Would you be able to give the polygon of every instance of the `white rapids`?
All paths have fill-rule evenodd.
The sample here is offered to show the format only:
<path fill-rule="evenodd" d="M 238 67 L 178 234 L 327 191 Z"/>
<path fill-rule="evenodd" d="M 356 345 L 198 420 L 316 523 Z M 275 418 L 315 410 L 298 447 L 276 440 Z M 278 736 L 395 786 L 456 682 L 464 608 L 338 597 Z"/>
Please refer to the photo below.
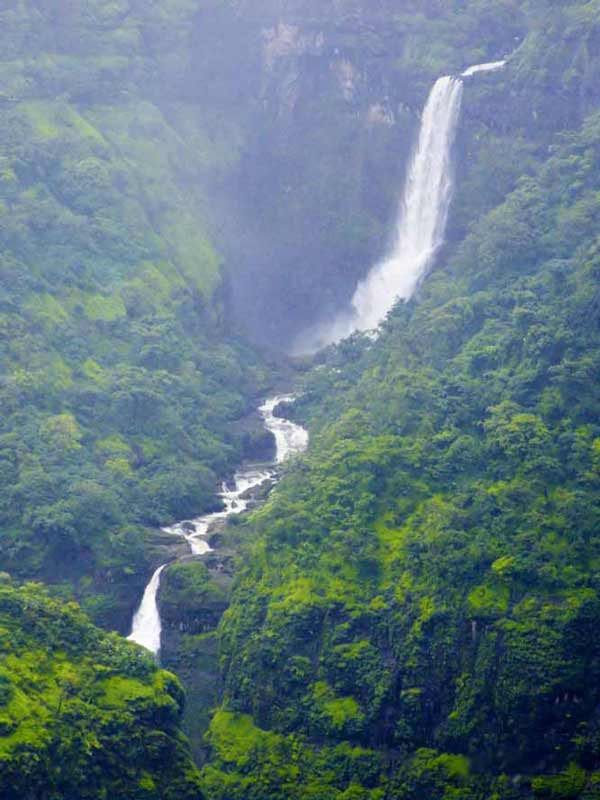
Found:
<path fill-rule="evenodd" d="M 300 426 L 286 419 L 274 416 L 274 410 L 280 403 L 293 402 L 295 398 L 291 395 L 279 396 L 268 399 L 259 409 L 266 428 L 274 435 L 276 443 L 276 463 L 280 464 L 295 454 L 302 452 L 307 448 L 309 439 L 308 432 Z"/>
<path fill-rule="evenodd" d="M 446 76 L 437 80 L 431 91 L 422 115 L 419 137 L 409 168 L 397 221 L 393 247 L 390 255 L 372 268 L 365 278 L 357 286 L 349 310 L 341 313 L 332 321 L 317 325 L 299 338 L 295 349 L 298 354 L 315 352 L 325 346 L 339 341 L 355 331 L 376 330 L 398 300 L 411 298 L 444 240 L 453 187 L 453 167 L 452 152 L 459 120 L 464 86 L 463 80 L 479 73 L 500 70 L 507 62 L 499 61 L 470 67 L 459 76 Z"/>
<path fill-rule="evenodd" d="M 256 488 L 268 481 L 274 482 L 278 476 L 276 467 L 294 455 L 304 451 L 308 445 L 308 432 L 299 425 L 274 415 L 275 408 L 282 402 L 293 402 L 293 395 L 269 397 L 259 409 L 266 428 L 274 434 L 276 445 L 276 456 L 274 465 L 247 465 L 236 472 L 231 486 L 224 482 L 219 496 L 224 505 L 224 510 L 177 523 L 163 531 L 183 538 L 188 542 L 192 554 L 201 555 L 212 550 L 206 538 L 216 521 L 245 512 L 250 502 L 248 491 Z M 128 639 L 142 645 L 156 655 L 160 650 L 162 626 L 157 599 L 161 575 L 167 564 L 163 564 L 155 571 L 145 590 L 141 603 L 133 618 L 132 629 Z"/>
<path fill-rule="evenodd" d="M 481 72 L 497 71 L 503 69 L 507 63 L 503 59 L 502 61 L 492 62 L 476 65 L 470 67 L 462 73 L 461 77 L 470 77 Z"/>

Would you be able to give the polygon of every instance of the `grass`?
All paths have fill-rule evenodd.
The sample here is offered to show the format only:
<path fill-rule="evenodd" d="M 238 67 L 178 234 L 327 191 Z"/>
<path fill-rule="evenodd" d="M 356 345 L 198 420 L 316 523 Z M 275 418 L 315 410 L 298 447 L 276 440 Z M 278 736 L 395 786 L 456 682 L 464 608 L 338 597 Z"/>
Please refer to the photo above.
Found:
<path fill-rule="evenodd" d="M 135 679 L 119 676 L 114 676 L 100 683 L 102 693 L 98 701 L 101 706 L 112 708 L 123 708 L 129 703 L 141 699 L 150 699 L 154 696 L 155 692 L 154 688 Z"/>
<path fill-rule="evenodd" d="M 260 749 L 271 750 L 282 737 L 270 732 L 264 731 L 255 726 L 251 716 L 244 714 L 237 714 L 219 709 L 213 717 L 210 730 L 211 741 L 218 751 L 219 757 L 226 762 L 234 763 L 241 767 L 252 762 L 253 750 Z"/>

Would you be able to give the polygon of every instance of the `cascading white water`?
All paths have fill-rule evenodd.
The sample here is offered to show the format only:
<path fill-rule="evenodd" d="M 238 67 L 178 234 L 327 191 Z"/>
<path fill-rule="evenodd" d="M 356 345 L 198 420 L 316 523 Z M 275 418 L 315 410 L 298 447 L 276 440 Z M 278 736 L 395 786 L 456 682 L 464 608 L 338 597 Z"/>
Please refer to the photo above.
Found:
<path fill-rule="evenodd" d="M 304 451 L 308 447 L 309 436 L 307 431 L 300 426 L 284 418 L 275 416 L 274 411 L 279 404 L 293 402 L 295 398 L 291 395 L 279 396 L 268 399 L 259 410 L 264 421 L 265 427 L 274 435 L 276 444 L 276 463 L 280 464 L 293 455 Z"/>
<path fill-rule="evenodd" d="M 481 72 L 497 71 L 503 69 L 507 62 L 503 59 L 502 61 L 492 62 L 476 65 L 470 67 L 462 73 L 461 77 L 470 77 Z"/>
<path fill-rule="evenodd" d="M 340 340 L 355 331 L 366 331 L 376 328 L 399 299 L 410 299 L 444 239 L 453 186 L 452 150 L 460 114 L 464 78 L 483 72 L 501 69 L 506 62 L 493 62 L 470 67 L 459 77 L 446 76 L 439 79 L 431 91 L 423 112 L 419 138 L 408 173 L 399 214 L 394 245 L 390 256 L 375 266 L 358 286 L 354 294 L 350 311 L 340 314 L 333 322 L 319 325 L 300 337 L 295 350 L 299 353 L 309 353 Z"/>
<path fill-rule="evenodd" d="M 133 620 L 131 633 L 127 639 L 136 642 L 156 654 L 159 650 L 162 627 L 157 605 L 157 595 L 161 574 L 167 565 L 161 565 L 154 573 L 145 590 L 142 600 Z"/>
<path fill-rule="evenodd" d="M 272 469 L 265 467 L 249 467 L 235 473 L 233 481 L 233 489 L 224 483 L 218 496 L 222 501 L 225 508 L 221 511 L 212 513 L 190 520 L 184 521 L 163 529 L 164 532 L 183 537 L 189 543 L 192 554 L 201 555 L 211 551 L 211 547 L 205 538 L 215 522 L 233 515 L 240 514 L 248 508 L 248 500 L 244 497 L 245 493 L 272 478 L 273 473 Z"/>
<path fill-rule="evenodd" d="M 408 175 L 396 236 L 396 240 L 391 257 L 377 266 L 357 288 L 352 303 L 356 329 L 367 330 L 376 327 L 398 299 L 411 297 L 420 278 L 443 241 L 452 191 L 452 175 L 451 152 L 459 116 L 463 86 L 460 80 L 450 77 L 444 77 L 436 81 L 424 111 L 418 144 Z"/>
<path fill-rule="evenodd" d="M 433 87 L 424 110 L 419 138 L 406 181 L 392 256 L 375 266 L 357 288 L 353 297 L 351 312 L 340 315 L 333 323 L 316 327 L 301 338 L 297 346 L 297 352 L 313 352 L 326 345 L 338 341 L 356 330 L 370 330 L 378 326 L 398 299 L 410 298 L 443 241 L 452 191 L 452 166 L 451 153 L 460 112 L 463 84 L 461 78 L 469 78 L 481 72 L 495 71 L 503 68 L 506 62 L 493 62 L 469 67 L 459 78 L 447 76 L 439 79 Z M 211 551 L 206 537 L 214 521 L 245 511 L 248 504 L 245 492 L 276 476 L 273 469 L 250 468 L 236 473 L 233 490 L 224 485 L 220 496 L 226 506 L 223 511 L 180 523 L 164 531 L 186 538 L 194 555 Z M 130 639 L 143 645 L 156 654 L 160 648 L 161 622 L 156 600 L 164 565 L 156 571 L 147 587 L 140 607 L 134 618 Z M 273 397 L 259 409 L 266 426 L 275 436 L 277 448 L 276 463 L 280 463 L 292 454 L 302 451 L 308 443 L 308 434 L 300 426 L 274 416 L 274 409 L 281 402 L 294 399 L 290 397 Z"/>
<path fill-rule="evenodd" d="M 248 466 L 235 473 L 233 489 L 224 484 L 219 495 L 225 506 L 224 510 L 210 514 L 191 520 L 184 521 L 163 530 L 168 533 L 182 537 L 187 541 L 193 555 L 199 555 L 212 551 L 206 538 L 214 523 L 230 516 L 239 514 L 247 509 L 250 501 L 247 495 L 248 491 L 276 478 L 276 468 L 268 466 Z M 274 415 L 275 408 L 281 403 L 294 401 L 294 397 L 289 395 L 269 398 L 259 409 L 266 428 L 274 434 L 276 445 L 276 453 L 275 464 L 280 464 L 290 457 L 305 450 L 308 444 L 308 433 L 301 426 Z M 138 610 L 134 616 L 131 633 L 128 638 L 142 645 L 156 655 L 160 651 L 162 626 L 157 600 L 157 596 L 160 585 L 161 574 L 167 565 L 164 564 L 156 570 L 147 586 Z"/>

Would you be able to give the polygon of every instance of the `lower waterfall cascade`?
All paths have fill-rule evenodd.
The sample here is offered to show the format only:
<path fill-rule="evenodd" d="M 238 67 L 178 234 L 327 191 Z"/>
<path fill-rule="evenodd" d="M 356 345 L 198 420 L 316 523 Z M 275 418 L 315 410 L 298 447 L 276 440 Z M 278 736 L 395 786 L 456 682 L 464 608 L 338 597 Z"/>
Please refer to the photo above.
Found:
<path fill-rule="evenodd" d="M 273 483 L 277 481 L 277 467 L 294 455 L 304 451 L 308 445 L 308 432 L 299 425 L 281 417 L 275 416 L 275 409 L 282 403 L 292 402 L 295 398 L 289 394 L 268 398 L 259 409 L 265 428 L 273 434 L 277 446 L 274 464 L 260 465 L 250 465 L 241 468 L 234 474 L 232 486 L 225 482 L 219 495 L 224 505 L 224 510 L 178 523 L 162 530 L 168 533 L 181 537 L 188 542 L 192 555 L 200 555 L 212 551 L 207 539 L 214 522 L 243 513 L 249 506 L 248 492 L 269 481 Z M 160 650 L 162 626 L 157 599 L 162 574 L 169 563 L 165 563 L 156 569 L 146 587 L 140 604 L 133 618 L 131 632 L 127 638 L 143 646 L 157 656 Z"/>

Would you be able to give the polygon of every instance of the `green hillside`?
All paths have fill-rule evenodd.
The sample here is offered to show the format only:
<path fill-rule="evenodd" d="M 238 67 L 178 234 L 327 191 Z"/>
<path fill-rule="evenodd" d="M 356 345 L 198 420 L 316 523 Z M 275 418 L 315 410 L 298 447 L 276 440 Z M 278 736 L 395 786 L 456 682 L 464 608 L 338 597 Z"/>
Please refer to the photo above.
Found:
<path fill-rule="evenodd" d="M 177 130 L 188 114 L 182 98 L 194 4 L 62 3 L 11 2 L 0 11 L 0 264 L 1 407 L 0 436 L 0 556 L 3 568 L 18 576 L 62 583 L 66 595 L 74 589 L 98 622 L 124 630 L 155 560 L 152 529 L 211 507 L 217 479 L 239 460 L 240 442 L 227 427 L 248 409 L 264 378 L 257 357 L 232 337 L 222 312 L 222 259 L 214 246 L 201 186 L 203 171 L 235 156 L 222 137 L 215 143 L 199 129 L 188 141 Z"/>
<path fill-rule="evenodd" d="M 177 727 L 183 704 L 182 688 L 173 674 L 158 670 L 152 660 L 135 646 L 93 627 L 75 605 L 60 606 L 49 599 L 40 587 L 32 584 L 17 589 L 4 581 L 0 588 L 0 794 L 7 800 L 45 800 L 120 797 L 129 800 L 155 800 L 159 798 L 201 800 L 199 775 L 190 758 L 188 745 Z"/>
<path fill-rule="evenodd" d="M 457 197 L 475 211 L 464 242 L 452 245 L 414 302 L 396 308 L 377 342 L 358 336 L 325 354 L 308 379 L 300 413 L 313 433 L 312 448 L 250 525 L 255 542 L 220 627 L 227 692 L 210 730 L 211 760 L 203 773 L 211 798 L 362 798 L 491 800 L 600 797 L 598 734 L 598 602 L 600 313 L 598 232 L 600 161 L 600 121 L 589 96 L 573 98 L 566 86 L 586 43 L 599 40 L 600 9 L 588 3 L 530 36 L 495 86 L 508 99 L 496 116 L 498 130 L 460 135 L 473 154 Z M 536 131 L 530 119 L 508 117 L 508 135 L 498 116 L 526 103 L 533 113 L 556 85 L 555 103 L 564 94 L 576 130 L 556 135 L 566 119 L 547 116 Z M 502 145 L 520 122 L 522 142 L 510 170 L 522 175 L 500 206 L 492 200 L 501 187 L 492 184 Z M 492 118 L 490 89 L 466 104 L 470 114 L 480 104 Z M 585 65 L 597 75 L 598 58 Z"/>
<path fill-rule="evenodd" d="M 510 800 L 600 800 L 600 288 L 600 2 L 453 0 L 6 0 L 0 9 L 0 614 L 0 796 L 9 800 Z M 266 352 L 287 350 L 299 332 L 348 304 L 358 280 L 386 250 L 421 110 L 435 78 L 506 57 L 506 69 L 467 80 L 455 150 L 456 184 L 445 245 L 414 299 L 394 308 L 377 339 L 359 335 L 293 366 Z M 180 551 L 159 527 L 216 508 L 215 487 L 251 452 L 254 432 L 247 416 L 272 386 L 289 388 L 295 379 L 302 396 L 292 412 L 310 431 L 311 445 L 259 510 L 220 532 L 221 564 L 188 559 L 165 571 L 160 606 L 165 627 L 163 662 L 177 670 L 191 697 L 185 717 L 182 685 L 133 645 L 92 625 L 125 633 L 149 575 Z"/>

